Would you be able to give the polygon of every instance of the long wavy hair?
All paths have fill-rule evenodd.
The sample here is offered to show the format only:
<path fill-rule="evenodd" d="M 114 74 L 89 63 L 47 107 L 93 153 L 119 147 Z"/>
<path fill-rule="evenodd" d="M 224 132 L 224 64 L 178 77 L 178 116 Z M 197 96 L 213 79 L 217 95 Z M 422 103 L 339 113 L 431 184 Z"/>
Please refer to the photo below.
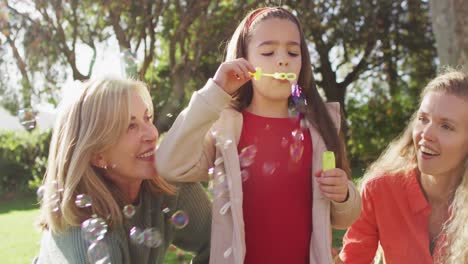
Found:
<path fill-rule="evenodd" d="M 318 130 L 328 149 L 333 151 L 336 156 L 336 163 L 337 167 L 343 169 L 350 178 L 351 173 L 344 142 L 344 136 L 341 129 L 339 134 L 331 118 L 327 109 L 317 89 L 312 70 L 309 53 L 302 28 L 298 19 L 289 11 L 281 7 L 264 7 L 249 12 L 243 20 L 239 24 L 229 42 L 227 47 L 226 62 L 238 58 L 247 58 L 247 47 L 252 35 L 252 30 L 258 24 L 265 20 L 273 18 L 285 19 L 294 23 L 298 28 L 300 35 L 300 39 L 301 58 L 302 66 L 299 74 L 298 83 L 301 87 L 308 104 L 301 111 L 306 119 Z M 233 96 L 232 106 L 237 110 L 241 111 L 250 105 L 253 95 L 252 81 L 249 81 L 240 88 Z M 293 105 L 291 96 L 289 99 L 289 105 Z M 341 123 L 344 124 L 344 119 L 341 117 Z"/>
<path fill-rule="evenodd" d="M 95 214 L 105 219 L 111 228 L 123 223 L 122 208 L 127 202 L 115 185 L 104 174 L 104 169 L 95 167 L 91 163 L 92 156 L 96 153 L 105 151 L 115 144 L 125 132 L 130 122 L 131 95 L 136 92 L 149 107 L 149 112 L 153 111 L 152 101 L 145 83 L 137 81 L 107 77 L 86 82 L 79 96 L 57 117 L 51 141 L 46 174 L 43 182 L 44 192 L 41 204 L 41 212 L 39 220 L 40 227 L 56 232 L 60 232 L 71 226 L 79 226 L 86 219 Z M 143 181 L 142 186 L 154 194 L 171 194 L 175 193 L 175 188 L 156 175 L 153 179 Z M 88 194 L 92 199 L 92 206 L 87 208 L 80 208 L 75 205 L 75 199 L 78 194 Z"/>
<path fill-rule="evenodd" d="M 453 199 L 450 205 L 451 214 L 448 220 L 444 224 L 441 234 L 446 236 L 440 254 L 435 257 L 436 263 L 443 263 L 458 264 L 467 263 L 468 259 L 468 225 L 468 209 L 467 205 L 468 197 L 468 156 L 465 162 L 465 167 L 460 184 L 456 188 Z M 395 175 L 398 174 L 409 175 L 415 170 L 420 173 L 417 164 L 416 151 L 413 140 L 412 133 L 417 117 L 417 110 L 413 115 L 408 125 L 405 130 L 400 136 L 390 143 L 386 150 L 381 155 L 367 170 L 360 185 L 365 185 L 368 180 L 383 174 Z M 422 92 L 420 102 L 429 92 L 435 92 L 453 95 L 468 101 L 468 75 L 460 71 L 452 69 L 447 69 L 440 75 L 428 83 Z"/>

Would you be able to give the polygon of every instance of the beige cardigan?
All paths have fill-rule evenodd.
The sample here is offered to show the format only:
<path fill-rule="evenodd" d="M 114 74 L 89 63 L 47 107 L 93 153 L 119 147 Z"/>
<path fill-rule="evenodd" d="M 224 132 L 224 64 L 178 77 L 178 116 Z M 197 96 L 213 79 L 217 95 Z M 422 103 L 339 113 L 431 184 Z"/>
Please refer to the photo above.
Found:
<path fill-rule="evenodd" d="M 243 198 L 241 174 L 237 148 L 242 128 L 242 113 L 226 107 L 232 98 L 219 87 L 210 79 L 202 89 L 194 93 L 188 106 L 178 117 L 158 148 L 156 155 L 156 167 L 161 176 L 171 181 L 209 181 L 208 169 L 214 166 L 214 175 L 226 175 L 218 179 L 214 187 L 214 192 L 217 196 L 213 203 L 211 247 L 210 264 L 242 264 L 246 254 L 242 202 Z M 349 181 L 349 197 L 347 201 L 342 203 L 336 203 L 324 197 L 318 187 L 313 176 L 313 207 L 312 232 L 310 247 L 310 264 L 317 264 L 332 263 L 331 248 L 331 227 L 342 229 L 349 227 L 359 216 L 361 209 L 361 202 L 359 194 L 353 183 Z M 322 153 L 326 148 L 323 140 L 314 128 L 310 126 L 309 130 L 313 145 L 312 173 L 322 169 Z M 340 123 L 339 106 L 336 102 L 327 106 L 336 125 Z M 277 212 L 280 217 L 282 212 Z"/>

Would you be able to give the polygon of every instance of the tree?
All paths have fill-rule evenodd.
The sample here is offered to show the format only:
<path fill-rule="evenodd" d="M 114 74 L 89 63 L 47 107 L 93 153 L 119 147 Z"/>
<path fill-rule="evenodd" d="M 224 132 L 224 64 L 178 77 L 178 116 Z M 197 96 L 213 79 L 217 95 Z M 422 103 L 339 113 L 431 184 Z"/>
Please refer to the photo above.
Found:
<path fill-rule="evenodd" d="M 21 33 L 22 21 L 14 18 L 16 16 L 10 16 L 8 2 L 4 0 L 0 2 L 0 32 L 3 36 L 7 45 L 10 47 L 14 60 L 21 74 L 22 98 L 23 103 L 22 103 L 21 107 L 26 107 L 30 106 L 31 102 L 30 103 L 31 98 L 32 88 L 30 73 L 27 70 L 27 66 L 23 57 L 20 53 L 19 49 L 17 46 L 17 41 L 18 37 L 21 37 Z M 11 109 L 17 111 L 18 109 Z M 17 105 L 17 108 L 21 106 Z"/>
<path fill-rule="evenodd" d="M 346 114 L 348 128 L 347 132 L 348 144 L 352 160 L 361 164 L 373 160 L 383 150 L 390 140 L 400 133 L 417 103 L 419 91 L 435 73 L 435 51 L 434 40 L 428 14 L 428 3 L 417 0 L 375 0 L 371 1 L 337 0 L 326 0 L 322 1 L 287 1 L 297 12 L 310 45 L 312 63 L 318 86 L 323 89 L 326 100 L 340 102 Z M 354 96 L 347 96 L 350 90 Z"/>
<path fill-rule="evenodd" d="M 343 107 L 345 104 L 346 90 L 349 85 L 359 78 L 360 74 L 367 70 L 371 54 L 377 43 L 376 28 L 371 25 L 376 25 L 374 14 L 375 7 L 368 1 L 332 1 L 301 1 L 296 5 L 292 1 L 288 1 L 291 6 L 293 6 L 302 22 L 306 38 L 309 40 L 313 48 L 312 61 L 314 72 L 318 75 L 317 84 L 324 89 L 325 95 L 328 101 L 334 101 L 339 102 Z M 336 60 L 334 59 L 338 53 L 342 56 Z M 351 63 L 351 60 L 356 60 L 356 63 Z M 342 75 L 345 77 L 338 77 Z"/>
<path fill-rule="evenodd" d="M 46 101 L 55 104 L 58 96 L 58 84 L 64 82 L 67 76 L 65 69 L 70 69 L 74 80 L 85 80 L 90 77 L 96 56 L 96 45 L 110 36 L 104 32 L 100 11 L 92 1 L 88 0 L 83 1 L 71 0 L 67 1 L 51 0 L 23 1 L 1 0 L 0 28 L 2 34 L 11 50 L 18 69 L 22 77 L 22 102 L 20 107 L 31 107 L 31 101 Z M 78 68 L 76 52 L 78 45 L 88 46 L 94 53 L 88 65 L 88 69 L 83 71 Z"/>
<path fill-rule="evenodd" d="M 106 43 L 112 36 L 117 39 L 127 74 L 138 78 L 148 83 L 157 114 L 156 123 L 161 132 L 167 131 L 175 117 L 188 101 L 192 92 L 199 88 L 212 76 L 223 59 L 225 45 L 238 23 L 249 10 L 265 5 L 256 1 L 244 0 L 201 0 L 127 0 L 121 1 L 99 0 L 50 0 L 26 1 L 0 0 L 7 4 L 10 27 L 17 24 L 14 42 L 26 66 L 26 71 L 35 92 L 45 85 L 36 81 L 45 78 L 48 90 L 42 89 L 44 96 L 57 89 L 57 84 L 69 74 L 76 80 L 85 80 L 91 76 L 98 44 Z M 297 14 L 302 23 L 312 56 L 315 76 L 328 101 L 338 101 L 349 112 L 361 107 L 363 101 L 354 101 L 349 107 L 349 90 L 361 98 L 376 97 L 386 107 L 394 109 L 414 100 L 426 79 L 433 75 L 435 50 L 431 28 L 428 22 L 428 2 L 416 0 L 324 0 L 320 1 L 277 1 L 285 4 Z M 79 68 L 76 62 L 78 45 L 86 46 L 94 52 L 86 69 Z M 13 53 L 5 37 L 1 41 L 0 51 Z M 28 9 L 12 4 L 19 2 Z M 369 89 L 358 89 L 362 84 Z M 360 122 L 352 117 L 349 122 Z"/>
<path fill-rule="evenodd" d="M 154 95 L 163 94 L 162 99 L 154 105 L 159 106 L 157 125 L 160 130 L 165 131 L 170 127 L 175 117 L 187 103 L 192 92 L 202 87 L 208 78 L 212 77 L 222 60 L 223 49 L 225 44 L 234 31 L 238 23 L 242 18 L 245 11 L 258 7 L 260 4 L 255 1 L 227 1 L 223 0 L 207 1 L 187 1 L 173 0 L 168 7 L 161 21 L 161 30 L 158 36 L 161 42 L 161 52 L 156 55 L 158 63 L 155 70 L 157 78 L 147 76 L 146 80 L 152 79 Z"/>
<path fill-rule="evenodd" d="M 220 43 L 224 42 L 232 33 L 236 24 L 244 14 L 242 10 L 250 9 L 260 5 L 255 1 L 202 1 L 162 0 L 158 1 L 138 0 L 115 1 L 103 0 L 94 1 L 88 0 L 81 1 L 73 0 L 64 1 L 56 0 L 21 1 L 29 7 L 28 11 L 21 10 L 10 3 L 15 1 L 3 0 L 11 13 L 22 22 L 23 37 L 15 43 L 23 42 L 21 47 L 27 53 L 25 62 L 29 75 L 39 71 L 44 72 L 56 66 L 70 69 L 74 80 L 85 80 L 90 77 L 97 51 L 96 44 L 104 42 L 111 36 L 115 36 L 118 42 L 128 76 L 136 77 L 148 83 L 159 113 L 162 113 L 158 119 L 158 127 L 163 131 L 167 130 L 173 121 L 172 117 L 177 115 L 187 101 L 189 93 L 201 87 L 206 80 L 211 77 L 220 61 Z M 86 45 L 95 53 L 86 72 L 80 70 L 76 62 L 78 45 Z M 51 80 L 55 77 L 49 76 Z"/>
<path fill-rule="evenodd" d="M 350 128 L 348 136 L 348 148 L 353 162 L 365 167 L 381 153 L 392 139 L 401 133 L 418 105 L 420 91 L 435 74 L 436 68 L 436 55 L 435 42 L 429 17 L 429 7 L 427 2 L 413 0 L 411 1 L 379 1 L 380 8 L 386 7 L 387 11 L 378 16 L 384 23 L 389 23 L 385 28 L 380 41 L 382 45 L 377 49 L 376 65 L 381 65 L 369 72 L 371 77 L 366 84 L 362 82 L 367 79 L 363 76 L 351 86 L 357 96 L 348 97 L 347 105 Z"/>
<path fill-rule="evenodd" d="M 464 70 L 468 72 L 468 15 L 468 1 L 464 0 L 448 0 L 442 1 L 434 0 L 430 0 L 431 16 L 432 23 L 437 45 L 437 50 L 440 62 L 440 66 L 449 66 L 454 67 L 463 66 Z"/>
<path fill-rule="evenodd" d="M 287 1 L 297 12 L 302 22 L 306 36 L 312 45 L 312 62 L 317 79 L 317 83 L 324 91 L 327 100 L 339 102 L 344 108 L 346 101 L 346 94 L 349 87 L 359 79 L 378 78 L 387 83 L 391 95 L 396 95 L 399 90 L 399 81 L 403 75 L 407 75 L 411 68 L 403 66 L 409 63 L 412 56 L 416 53 L 422 53 L 427 61 L 421 64 L 432 65 L 431 50 L 434 49 L 431 41 L 432 33 L 429 25 L 424 20 L 427 16 L 427 4 L 416 0 L 400 0 L 396 1 L 384 0 L 363 1 L 347 0 L 327 0 L 323 1 L 301 1 L 297 3 Z M 413 65 L 421 62 L 413 61 Z M 414 45 L 416 41 L 420 46 Z"/>

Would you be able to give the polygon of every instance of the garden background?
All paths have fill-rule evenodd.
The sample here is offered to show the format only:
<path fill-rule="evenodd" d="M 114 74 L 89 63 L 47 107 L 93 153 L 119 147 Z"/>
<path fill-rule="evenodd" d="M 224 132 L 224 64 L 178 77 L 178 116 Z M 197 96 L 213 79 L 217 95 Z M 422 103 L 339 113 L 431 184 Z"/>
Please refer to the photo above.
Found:
<path fill-rule="evenodd" d="M 109 61 L 109 54 L 117 54 L 110 68 L 121 75 L 141 79 L 148 84 L 156 110 L 156 125 L 161 133 L 167 131 L 194 91 L 200 88 L 212 76 L 222 61 L 227 41 L 247 11 L 261 6 L 284 5 L 295 13 L 301 21 L 309 47 L 315 77 L 324 100 L 341 102 L 346 119 L 346 137 L 354 178 L 357 182 L 368 164 L 374 160 L 390 141 L 401 132 L 418 104 L 418 93 L 443 65 L 468 67 L 468 28 L 462 26 L 467 23 L 468 0 L 425 1 L 421 0 L 318 0 L 310 1 L 158 0 L 126 0 L 120 1 L 98 0 L 0 0 L 0 107 L 15 117 L 26 111 L 37 115 L 45 106 L 55 111 L 65 97 L 65 92 L 72 93 L 76 86 L 68 84 L 84 81 L 107 70 L 102 61 Z M 45 127 L 6 129 L 8 121 L 2 117 L 0 124 L 0 263 L 29 263 L 37 253 L 40 234 L 32 225 L 39 211 L 35 194 L 45 172 L 51 131 Z M 189 257 L 174 248 L 168 257 L 167 263 L 181 263 Z M 334 245 L 340 247 L 342 232 L 334 232 Z"/>

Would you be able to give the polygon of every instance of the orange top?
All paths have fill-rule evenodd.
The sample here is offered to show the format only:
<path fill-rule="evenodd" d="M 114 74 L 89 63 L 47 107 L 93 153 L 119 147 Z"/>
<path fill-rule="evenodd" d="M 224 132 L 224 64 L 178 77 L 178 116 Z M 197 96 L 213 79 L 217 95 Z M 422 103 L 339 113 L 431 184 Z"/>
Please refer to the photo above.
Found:
<path fill-rule="evenodd" d="M 430 240 L 428 230 L 428 225 L 431 208 L 423 193 L 417 177 L 417 173 L 413 172 L 408 175 L 386 175 L 377 177 L 368 181 L 365 185 L 362 194 L 363 207 L 360 217 L 349 229 L 344 238 L 344 246 L 339 258 L 345 263 L 371 263 L 375 255 L 379 241 L 383 250 L 386 263 L 434 263 L 430 248 Z M 443 239 L 441 235 L 435 245 L 434 253 L 438 252 Z"/>

